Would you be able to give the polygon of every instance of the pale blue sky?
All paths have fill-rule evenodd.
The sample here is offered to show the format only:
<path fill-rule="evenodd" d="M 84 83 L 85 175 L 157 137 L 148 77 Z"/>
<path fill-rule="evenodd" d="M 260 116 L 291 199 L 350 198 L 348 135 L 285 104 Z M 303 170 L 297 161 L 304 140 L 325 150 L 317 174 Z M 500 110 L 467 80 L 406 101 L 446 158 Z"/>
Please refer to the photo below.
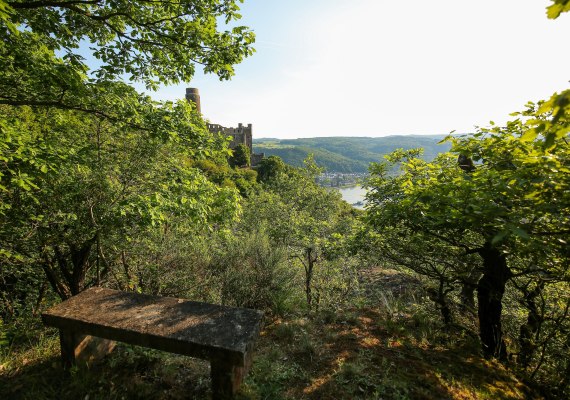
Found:
<path fill-rule="evenodd" d="M 378 136 L 393 134 L 446 134 L 453 130 L 461 132 L 472 131 L 475 125 L 486 126 L 491 119 L 502 124 L 509 118 L 508 114 L 522 109 L 527 101 L 545 98 L 570 86 L 570 54 L 567 50 L 567 40 L 570 36 L 570 15 L 563 15 L 556 21 L 546 19 L 545 8 L 550 2 L 546 0 L 288 0 L 246 0 L 242 6 L 242 23 L 257 32 L 256 53 L 238 66 L 236 76 L 229 82 L 219 82 L 215 76 L 197 75 L 190 84 L 165 87 L 152 94 L 154 98 L 173 100 L 184 97 L 185 87 L 196 87 L 200 89 L 203 115 L 211 121 L 227 126 L 252 123 L 255 137 Z"/>

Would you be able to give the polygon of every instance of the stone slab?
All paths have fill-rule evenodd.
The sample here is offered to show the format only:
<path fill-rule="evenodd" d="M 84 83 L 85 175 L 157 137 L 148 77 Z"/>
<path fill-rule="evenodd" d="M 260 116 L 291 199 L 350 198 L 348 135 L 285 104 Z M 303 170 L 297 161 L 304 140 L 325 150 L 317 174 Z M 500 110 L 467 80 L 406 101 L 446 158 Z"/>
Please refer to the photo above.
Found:
<path fill-rule="evenodd" d="M 102 288 L 90 288 L 53 307 L 42 314 L 43 321 L 47 325 L 71 332 L 114 340 L 161 350 L 245 367 L 248 361 L 247 357 L 260 331 L 264 312 L 256 310 L 228 307 L 175 298 L 145 295 Z"/>

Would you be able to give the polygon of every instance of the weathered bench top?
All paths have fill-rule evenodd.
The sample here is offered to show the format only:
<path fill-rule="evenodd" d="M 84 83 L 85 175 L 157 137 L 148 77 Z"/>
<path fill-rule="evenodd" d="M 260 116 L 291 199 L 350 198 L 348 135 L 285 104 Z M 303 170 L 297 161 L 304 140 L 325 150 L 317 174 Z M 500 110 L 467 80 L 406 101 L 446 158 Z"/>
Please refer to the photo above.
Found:
<path fill-rule="evenodd" d="M 47 325 L 70 331 L 157 349 L 211 360 L 224 359 L 236 365 L 244 365 L 246 356 L 260 331 L 263 315 L 262 311 L 228 307 L 174 298 L 145 295 L 102 288 L 91 288 L 55 306 L 42 314 L 43 321 Z"/>

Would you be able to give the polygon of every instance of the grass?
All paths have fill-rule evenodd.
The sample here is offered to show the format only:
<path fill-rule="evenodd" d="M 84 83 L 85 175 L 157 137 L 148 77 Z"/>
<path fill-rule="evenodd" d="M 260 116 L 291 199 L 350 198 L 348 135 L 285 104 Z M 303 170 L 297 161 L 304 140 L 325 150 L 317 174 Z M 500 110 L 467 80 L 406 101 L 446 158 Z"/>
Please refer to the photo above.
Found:
<path fill-rule="evenodd" d="M 425 315 L 417 289 L 419 283 L 393 272 L 375 271 L 374 284 L 358 307 L 268 321 L 258 342 L 253 366 L 238 395 L 238 399 L 506 399 L 539 398 L 502 364 L 484 359 L 479 355 L 476 339 L 459 331 L 454 333 L 442 332 L 436 318 Z M 204 361 L 122 344 L 109 356 L 89 369 L 78 368 L 65 375 L 59 365 L 59 347 L 57 333 L 38 324 L 25 340 L 16 340 L 11 348 L 3 347 L 0 353 L 0 399 L 180 399 L 185 398 L 210 399 L 209 365 Z"/>

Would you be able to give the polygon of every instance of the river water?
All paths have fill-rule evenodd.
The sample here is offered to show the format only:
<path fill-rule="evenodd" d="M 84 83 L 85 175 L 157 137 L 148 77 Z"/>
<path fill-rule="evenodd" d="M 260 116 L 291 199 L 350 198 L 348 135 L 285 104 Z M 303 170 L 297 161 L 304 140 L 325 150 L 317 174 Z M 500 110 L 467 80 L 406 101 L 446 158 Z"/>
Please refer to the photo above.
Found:
<path fill-rule="evenodd" d="M 350 204 L 357 208 L 362 209 L 365 207 L 362 205 L 355 205 L 355 203 L 362 202 L 364 203 L 365 199 L 366 191 L 365 189 L 359 186 L 354 186 L 356 187 L 340 188 L 336 189 L 341 193 L 343 199 Z"/>

